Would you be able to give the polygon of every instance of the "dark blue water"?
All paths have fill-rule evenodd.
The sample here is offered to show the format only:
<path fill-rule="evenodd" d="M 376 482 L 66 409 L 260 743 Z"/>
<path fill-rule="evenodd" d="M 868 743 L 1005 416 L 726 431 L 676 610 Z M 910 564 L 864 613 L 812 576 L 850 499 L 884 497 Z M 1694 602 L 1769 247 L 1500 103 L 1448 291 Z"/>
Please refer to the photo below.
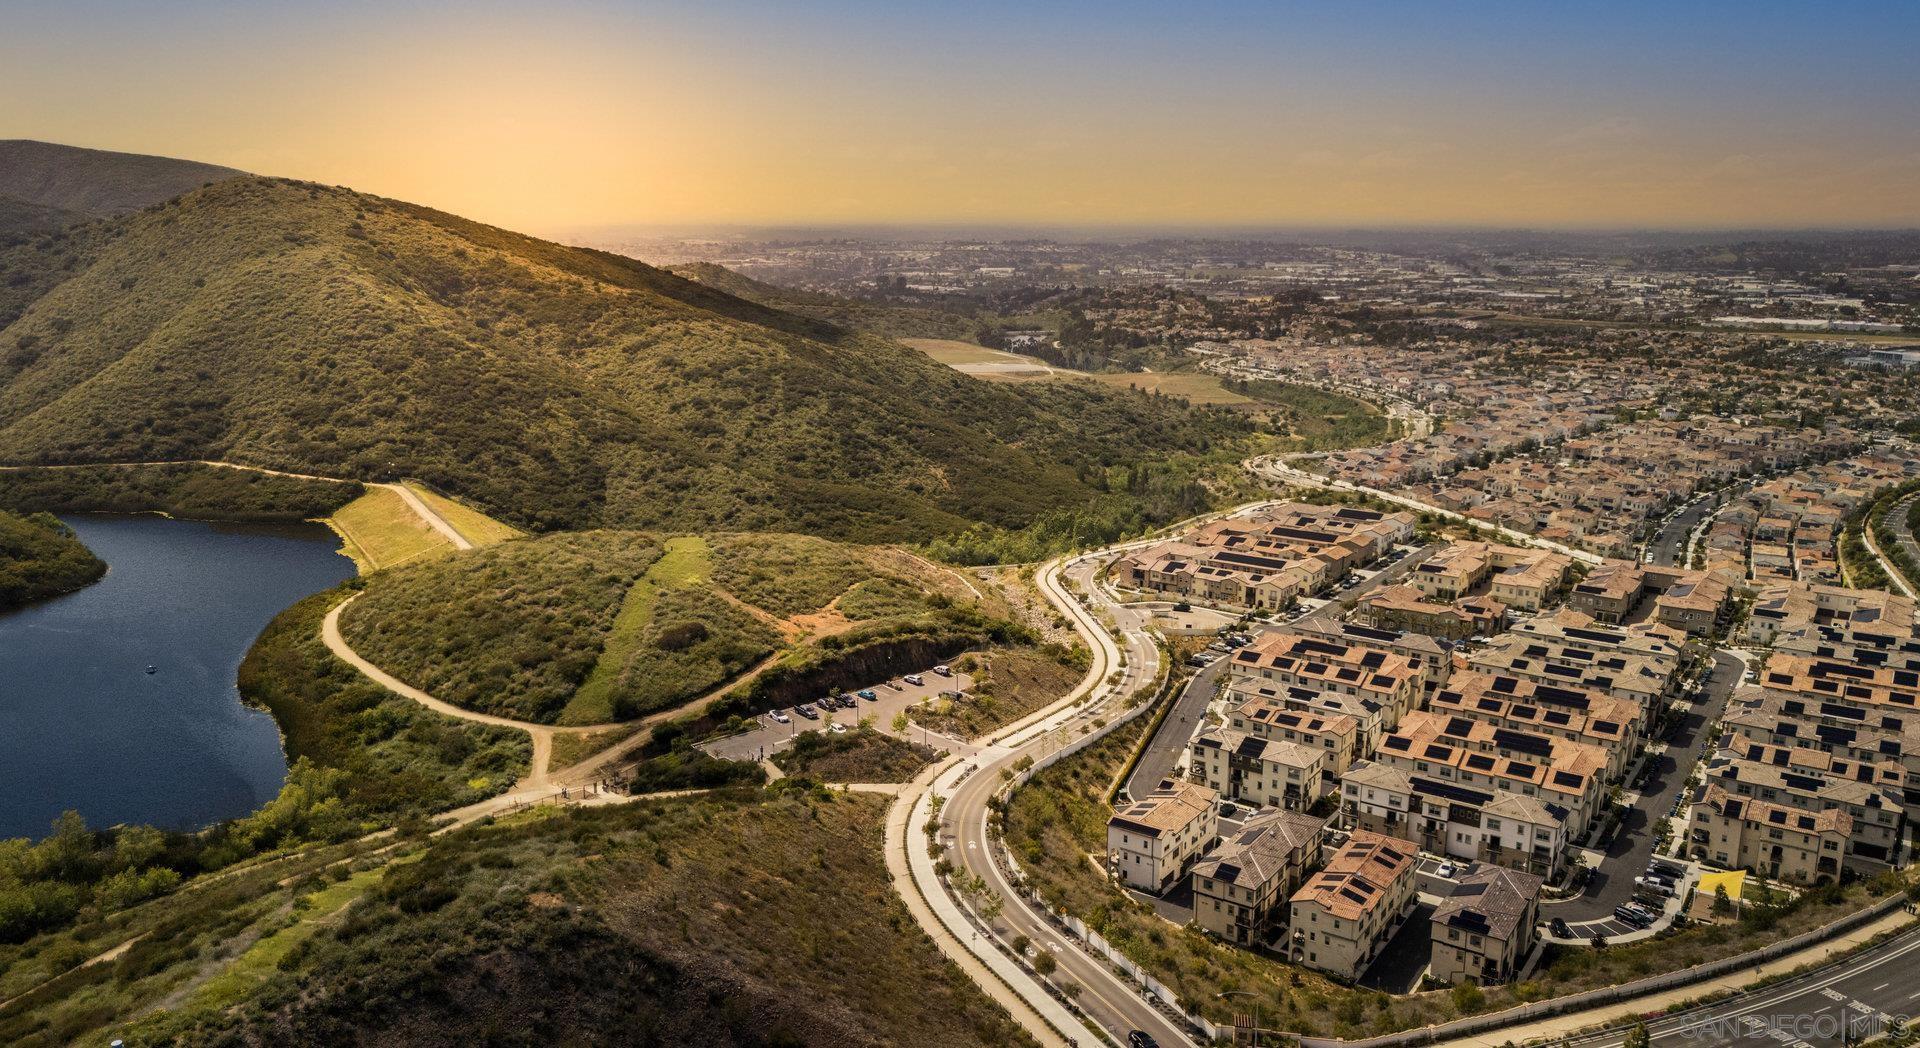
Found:
<path fill-rule="evenodd" d="M 236 668 L 255 637 L 275 615 L 302 597 L 329 587 L 354 574 L 332 533 L 318 525 L 270 526 L 208 524 L 149 516 L 73 516 L 64 519 L 110 568 L 93 587 L 0 616 L 0 838 L 45 836 L 55 815 L 77 809 L 96 828 L 124 822 L 188 829 L 249 813 L 276 795 L 287 771 L 275 724 L 268 714 L 242 706 L 236 686 Z"/>

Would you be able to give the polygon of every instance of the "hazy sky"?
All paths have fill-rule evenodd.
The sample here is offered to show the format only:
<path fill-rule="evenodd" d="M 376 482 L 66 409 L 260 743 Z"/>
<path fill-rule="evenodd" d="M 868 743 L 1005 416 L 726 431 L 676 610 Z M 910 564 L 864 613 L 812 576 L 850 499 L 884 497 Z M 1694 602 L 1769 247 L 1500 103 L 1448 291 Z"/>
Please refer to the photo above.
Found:
<path fill-rule="evenodd" d="M 361 188 L 536 232 L 603 222 L 935 222 L 1768 226 L 1920 224 L 1920 2 L 1775 4 L 1762 2 L 1299 3 L 773 2 L 322 3 L 0 1 L 0 135 L 185 157 Z"/>

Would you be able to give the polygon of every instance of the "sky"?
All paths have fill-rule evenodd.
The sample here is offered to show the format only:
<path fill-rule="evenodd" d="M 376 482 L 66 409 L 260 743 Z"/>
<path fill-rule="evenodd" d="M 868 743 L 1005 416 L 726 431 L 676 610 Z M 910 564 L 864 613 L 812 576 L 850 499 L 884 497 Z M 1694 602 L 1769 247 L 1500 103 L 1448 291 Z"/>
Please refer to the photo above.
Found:
<path fill-rule="evenodd" d="M 0 1 L 0 135 L 175 156 L 353 187 L 540 234 L 605 224 L 877 224 L 1667 228 L 1920 226 L 1920 3 L 1452 2 L 949 2 L 838 0 L 493 3 L 128 0 Z"/>

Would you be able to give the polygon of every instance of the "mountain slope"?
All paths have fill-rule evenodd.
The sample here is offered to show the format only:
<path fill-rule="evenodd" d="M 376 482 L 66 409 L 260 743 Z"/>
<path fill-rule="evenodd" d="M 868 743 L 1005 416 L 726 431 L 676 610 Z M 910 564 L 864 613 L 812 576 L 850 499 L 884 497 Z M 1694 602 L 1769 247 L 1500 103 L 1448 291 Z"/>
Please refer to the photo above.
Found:
<path fill-rule="evenodd" d="M 39 208 L 97 218 L 121 214 L 158 203 L 207 184 L 239 176 L 244 172 L 214 165 L 162 157 L 88 149 L 23 139 L 0 140 L 0 196 Z"/>
<path fill-rule="evenodd" d="M 50 232 L 86 220 L 87 215 L 0 195 L 0 245 L 16 244 L 33 235 Z"/>
<path fill-rule="evenodd" d="M 417 476 L 523 526 L 807 531 L 877 541 L 925 538 L 977 521 L 1012 525 L 1095 496 L 1106 467 L 1210 444 L 1240 431 L 1238 422 L 1123 392 L 1020 393 L 968 379 L 892 342 L 759 305 L 616 255 L 558 246 L 419 207 L 334 188 L 250 176 L 224 181 L 91 231 L 87 243 L 23 259 L 31 301 L 0 334 L 0 462 L 82 462 L 209 458 L 366 479 Z"/>

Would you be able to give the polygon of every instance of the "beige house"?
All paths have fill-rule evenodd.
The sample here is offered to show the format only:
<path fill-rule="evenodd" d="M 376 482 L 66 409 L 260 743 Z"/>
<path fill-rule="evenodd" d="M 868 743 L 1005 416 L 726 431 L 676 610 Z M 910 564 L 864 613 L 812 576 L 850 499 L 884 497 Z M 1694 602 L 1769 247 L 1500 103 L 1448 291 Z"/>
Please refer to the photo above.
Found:
<path fill-rule="evenodd" d="M 1327 820 L 1281 810 L 1256 816 L 1197 863 L 1192 872 L 1195 919 L 1205 930 L 1231 943 L 1247 945 L 1265 942 L 1275 922 L 1287 917 L 1286 901 L 1305 878 L 1308 869 L 1318 861 Z"/>
<path fill-rule="evenodd" d="M 1188 777 L 1225 797 L 1255 806 L 1306 810 L 1328 792 L 1327 751 L 1304 743 L 1261 737 L 1228 726 L 1205 730 L 1190 743 Z"/>
<path fill-rule="evenodd" d="M 1230 666 L 1234 683 L 1257 681 L 1295 688 L 1319 697 L 1314 705 L 1362 717 L 1363 747 L 1373 744 L 1384 731 L 1391 731 L 1415 704 L 1422 691 L 1426 670 L 1421 660 L 1376 649 L 1338 643 L 1276 630 L 1234 653 Z"/>
<path fill-rule="evenodd" d="M 1361 725 L 1354 716 L 1313 709 L 1311 692 L 1256 686 L 1229 692 L 1229 703 L 1233 707 L 1226 726 L 1263 738 L 1299 743 L 1322 751 L 1325 755 L 1325 773 L 1336 778 L 1345 772 L 1357 756 Z"/>
<path fill-rule="evenodd" d="M 1416 905 L 1415 869 L 1418 847 L 1413 842 L 1357 830 L 1326 865 L 1290 897 L 1289 958 L 1345 980 L 1354 981 L 1366 970 Z"/>
<path fill-rule="evenodd" d="M 1164 781 L 1153 793 L 1114 812 L 1108 823 L 1108 858 L 1115 873 L 1130 886 L 1159 893 L 1185 875 L 1190 864 L 1214 842 L 1218 827 L 1215 792 L 1196 783 Z"/>
<path fill-rule="evenodd" d="M 1538 876 L 1494 865 L 1477 865 L 1458 877 L 1452 893 L 1436 908 L 1432 916 L 1429 977 L 1447 984 L 1471 979 L 1482 985 L 1502 984 L 1516 978 L 1537 941 L 1538 899 L 1544 881 Z"/>
<path fill-rule="evenodd" d="M 1835 808 L 1817 812 L 1740 797 L 1710 783 L 1700 788 L 1692 805 L 1686 843 L 1687 853 L 1696 859 L 1726 868 L 1748 868 L 1772 878 L 1808 884 L 1837 879 L 1844 866 L 1847 841 L 1853 830 L 1853 820 L 1846 811 Z"/>

